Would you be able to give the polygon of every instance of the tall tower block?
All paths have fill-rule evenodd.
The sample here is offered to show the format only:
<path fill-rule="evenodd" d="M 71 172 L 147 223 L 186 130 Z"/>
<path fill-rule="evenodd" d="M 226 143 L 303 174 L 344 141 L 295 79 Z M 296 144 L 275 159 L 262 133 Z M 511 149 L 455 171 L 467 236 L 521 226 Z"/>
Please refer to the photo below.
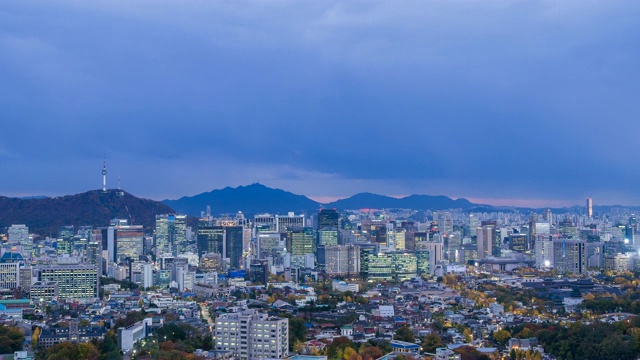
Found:
<path fill-rule="evenodd" d="M 102 173 L 103 177 L 103 192 L 105 192 L 107 191 L 106 186 L 106 179 L 107 171 L 106 164 L 106 160 L 104 160 L 103 165 Z"/>
<path fill-rule="evenodd" d="M 593 217 L 593 202 L 592 198 L 587 198 L 586 201 L 586 208 L 588 217 L 591 218 Z"/>

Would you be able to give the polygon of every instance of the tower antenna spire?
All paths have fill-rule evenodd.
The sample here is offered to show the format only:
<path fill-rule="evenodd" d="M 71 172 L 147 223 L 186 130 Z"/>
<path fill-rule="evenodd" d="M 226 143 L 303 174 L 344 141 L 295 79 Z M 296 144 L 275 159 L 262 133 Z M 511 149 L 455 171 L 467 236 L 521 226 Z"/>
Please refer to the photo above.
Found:
<path fill-rule="evenodd" d="M 103 158 L 103 167 L 102 171 L 103 179 L 103 192 L 107 193 L 106 184 L 106 177 L 107 173 L 106 162 L 106 153 Z"/>

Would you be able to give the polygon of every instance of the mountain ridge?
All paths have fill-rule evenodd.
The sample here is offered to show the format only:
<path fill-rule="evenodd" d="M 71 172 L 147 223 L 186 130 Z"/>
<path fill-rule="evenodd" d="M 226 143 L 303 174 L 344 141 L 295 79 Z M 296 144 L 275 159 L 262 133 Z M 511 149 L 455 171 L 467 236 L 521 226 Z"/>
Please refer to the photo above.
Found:
<path fill-rule="evenodd" d="M 108 190 L 104 192 L 100 190 L 92 190 L 86 192 L 63 196 L 25 199 L 0 196 L 0 227 L 7 227 L 13 224 L 26 224 L 32 233 L 43 235 L 58 234 L 61 226 L 72 225 L 76 227 L 84 225 L 99 226 L 108 226 L 111 219 L 118 218 L 131 220 L 134 225 L 143 225 L 147 230 L 155 226 L 155 215 L 160 214 L 175 213 L 175 211 L 161 202 L 136 197 L 129 193 L 119 190 Z"/>

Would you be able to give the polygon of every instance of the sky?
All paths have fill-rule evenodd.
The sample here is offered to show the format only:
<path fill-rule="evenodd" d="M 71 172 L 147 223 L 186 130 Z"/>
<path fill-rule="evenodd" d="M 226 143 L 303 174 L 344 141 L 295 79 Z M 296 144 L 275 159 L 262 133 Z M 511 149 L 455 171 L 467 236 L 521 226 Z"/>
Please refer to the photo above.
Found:
<path fill-rule="evenodd" d="M 640 130 L 640 1 L 425 1 L 101 1 L 63 0 L 52 2 L 22 0 L 0 4 L 0 196 L 65 195 L 102 187 L 101 166 L 106 155 L 109 187 L 116 188 L 119 177 L 122 188 L 136 195 L 161 200 L 258 182 L 326 201 L 365 191 L 395 196 L 416 193 L 466 198 L 496 205 L 551 206 L 583 204 L 586 196 L 594 197 L 594 204 L 640 205 L 638 150 Z"/>

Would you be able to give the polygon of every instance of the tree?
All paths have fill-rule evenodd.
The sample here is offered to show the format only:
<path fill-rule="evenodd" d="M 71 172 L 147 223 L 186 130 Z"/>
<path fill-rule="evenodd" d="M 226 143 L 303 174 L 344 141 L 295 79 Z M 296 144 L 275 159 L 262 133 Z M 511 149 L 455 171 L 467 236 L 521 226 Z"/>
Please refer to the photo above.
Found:
<path fill-rule="evenodd" d="M 383 356 L 383 352 L 380 348 L 373 346 L 364 346 L 360 349 L 359 353 L 362 357 L 363 360 L 370 360 L 377 359 Z"/>
<path fill-rule="evenodd" d="M 25 338 L 23 333 L 20 330 L 2 325 L 0 325 L 0 354 L 6 354 L 21 350 Z"/>
<path fill-rule="evenodd" d="M 505 330 L 498 330 L 493 333 L 493 337 L 498 343 L 503 344 L 511 338 L 511 333 Z"/>
<path fill-rule="evenodd" d="M 413 332 L 410 327 L 406 326 L 403 326 L 397 330 L 394 339 L 397 340 L 413 343 L 415 341 L 415 337 Z"/>
<path fill-rule="evenodd" d="M 343 355 L 344 356 L 342 356 L 344 360 L 348 360 L 351 359 L 352 355 L 357 355 L 357 353 L 354 349 L 350 347 L 346 347 L 344 350 Z"/>
<path fill-rule="evenodd" d="M 289 319 L 289 342 L 291 349 L 289 350 L 293 350 L 293 346 L 295 345 L 296 341 L 302 342 L 306 342 L 306 328 L 304 319 L 295 317 Z"/>
<path fill-rule="evenodd" d="M 471 330 L 469 328 L 465 328 L 462 333 L 465 339 L 465 342 L 470 343 L 472 342 L 473 338 Z"/>
<path fill-rule="evenodd" d="M 37 348 L 38 340 L 41 332 L 40 327 L 36 327 L 34 331 L 33 331 L 31 343 L 32 348 Z"/>
<path fill-rule="evenodd" d="M 439 335 L 435 334 L 429 334 L 422 339 L 422 341 L 421 345 L 424 351 L 428 353 L 435 353 L 437 348 L 444 347 L 444 344 L 442 340 Z"/>

